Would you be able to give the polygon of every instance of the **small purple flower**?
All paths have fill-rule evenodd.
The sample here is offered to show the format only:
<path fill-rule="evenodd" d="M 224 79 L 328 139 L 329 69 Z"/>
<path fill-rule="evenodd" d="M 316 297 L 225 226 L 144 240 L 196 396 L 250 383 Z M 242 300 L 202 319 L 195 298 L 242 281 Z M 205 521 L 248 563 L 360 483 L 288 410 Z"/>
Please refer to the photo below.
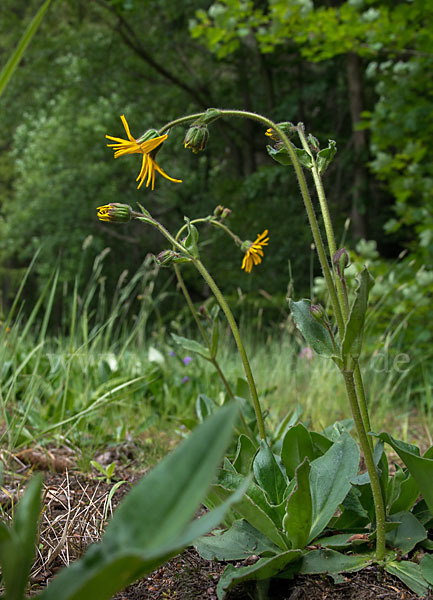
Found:
<path fill-rule="evenodd" d="M 176 353 L 172 350 L 169 352 L 169 356 L 175 356 Z"/>
<path fill-rule="evenodd" d="M 184 376 L 181 381 L 181 383 L 185 383 L 189 381 L 190 378 L 188 376 Z"/>
<path fill-rule="evenodd" d="M 191 356 L 185 356 L 187 357 L 183 358 L 183 362 L 186 366 L 194 359 Z"/>
<path fill-rule="evenodd" d="M 304 359 L 311 360 L 313 357 L 313 352 L 311 348 L 307 346 L 307 347 L 302 348 L 302 349 L 298 356 L 299 358 Z"/>

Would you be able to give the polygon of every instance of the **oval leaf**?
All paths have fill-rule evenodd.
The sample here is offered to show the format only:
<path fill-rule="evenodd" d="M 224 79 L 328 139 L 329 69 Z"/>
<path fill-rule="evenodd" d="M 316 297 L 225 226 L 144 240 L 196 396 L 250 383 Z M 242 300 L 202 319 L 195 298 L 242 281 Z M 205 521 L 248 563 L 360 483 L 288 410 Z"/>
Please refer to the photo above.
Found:
<path fill-rule="evenodd" d="M 329 331 L 311 315 L 310 310 L 311 302 L 304 299 L 296 302 L 290 299 L 289 305 L 295 323 L 308 345 L 318 354 L 324 356 L 331 357 L 336 355 L 336 351 L 333 344 Z"/>

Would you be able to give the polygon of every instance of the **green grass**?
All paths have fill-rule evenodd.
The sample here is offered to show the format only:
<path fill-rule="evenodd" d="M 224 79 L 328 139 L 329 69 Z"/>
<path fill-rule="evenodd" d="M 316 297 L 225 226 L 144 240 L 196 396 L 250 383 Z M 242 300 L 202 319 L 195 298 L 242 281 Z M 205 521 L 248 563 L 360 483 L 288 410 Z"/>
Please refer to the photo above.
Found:
<path fill-rule="evenodd" d="M 76 450 L 80 467 L 86 470 L 97 451 L 108 446 L 132 442 L 139 445 L 147 464 L 153 464 L 165 453 L 168 447 L 196 422 L 195 405 L 198 395 L 203 392 L 220 403 L 224 400 L 224 389 L 212 365 L 195 355 L 185 364 L 186 352 L 173 344 L 159 313 L 159 307 L 167 292 L 153 293 L 157 271 L 149 261 L 130 279 L 122 275 L 110 302 L 104 294 L 103 258 L 102 254 L 95 262 L 93 277 L 84 291 L 62 289 L 65 310 L 61 316 L 62 327 L 52 335 L 53 308 L 58 290 L 56 272 L 29 314 L 24 318 L 22 299 L 25 280 L 5 321 L 0 327 L 0 407 L 2 447 L 11 453 L 25 446 L 63 444 Z M 250 306 L 240 321 L 262 404 L 267 412 L 267 426 L 274 429 L 287 413 L 302 407 L 301 420 L 315 430 L 320 430 L 350 415 L 340 375 L 332 363 L 318 356 L 309 356 L 289 320 L 269 332 L 263 327 L 260 310 L 254 316 Z M 365 363 L 365 381 L 374 431 L 384 430 L 411 442 L 421 436 L 430 446 L 429 432 L 433 417 L 432 376 L 426 359 L 407 351 L 408 361 L 395 361 L 404 348 L 392 346 L 392 337 L 377 339 L 371 333 L 366 342 L 372 356 Z M 245 377 L 229 329 L 222 325 L 218 358 L 224 374 L 234 390 L 238 378 Z M 191 320 L 184 331 L 182 318 L 169 324 L 180 335 L 196 337 Z M 374 333 L 371 321 L 368 328 Z"/>

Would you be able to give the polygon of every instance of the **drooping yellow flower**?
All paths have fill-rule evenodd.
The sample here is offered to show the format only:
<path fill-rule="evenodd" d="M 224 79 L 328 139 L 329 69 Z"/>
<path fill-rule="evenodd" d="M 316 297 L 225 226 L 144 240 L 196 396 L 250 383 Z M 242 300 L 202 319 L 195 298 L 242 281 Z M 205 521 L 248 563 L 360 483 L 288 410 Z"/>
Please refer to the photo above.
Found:
<path fill-rule="evenodd" d="M 258 235 L 256 240 L 253 242 L 246 242 L 246 249 L 241 268 L 245 270 L 247 273 L 251 273 L 253 266 L 256 266 L 262 262 L 262 257 L 264 256 L 263 247 L 268 245 L 269 238 L 268 235 L 268 230 L 265 230 L 262 234 Z"/>
<path fill-rule="evenodd" d="M 155 156 L 161 145 L 167 138 L 167 134 L 159 136 L 155 130 L 149 132 L 152 137 L 146 139 L 148 135 L 144 135 L 141 141 L 134 139 L 130 132 L 129 126 L 124 115 L 120 116 L 127 135 L 128 140 L 107 135 L 105 137 L 117 143 L 106 145 L 115 149 L 114 159 L 124 155 L 137 153 L 143 155 L 141 169 L 136 179 L 139 183 L 137 189 L 139 189 L 146 179 L 146 188 L 150 185 L 152 190 L 154 190 L 155 174 L 156 172 L 160 173 L 163 177 L 173 182 L 181 182 L 181 180 L 172 178 L 159 166 L 155 160 Z"/>

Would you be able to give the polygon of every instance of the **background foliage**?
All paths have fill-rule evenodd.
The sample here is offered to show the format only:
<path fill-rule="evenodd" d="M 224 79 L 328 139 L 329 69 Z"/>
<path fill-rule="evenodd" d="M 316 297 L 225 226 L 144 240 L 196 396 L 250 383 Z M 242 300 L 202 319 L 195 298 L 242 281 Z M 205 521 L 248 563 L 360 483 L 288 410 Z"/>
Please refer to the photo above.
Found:
<path fill-rule="evenodd" d="M 384 273 L 392 270 L 388 262 L 407 249 L 408 279 L 385 280 L 396 314 L 432 295 L 431 265 L 433 242 L 431 126 L 432 83 L 425 74 L 431 71 L 433 36 L 430 26 L 433 8 L 422 1 L 384 1 L 238 0 L 173 2 L 166 0 L 58 0 L 51 8 L 1 101 L 0 220 L 0 273 L 3 306 L 7 305 L 35 251 L 40 251 L 26 295 L 30 308 L 56 266 L 60 266 L 60 281 L 88 280 L 96 256 L 105 248 L 110 248 L 102 276 L 109 294 L 125 268 L 131 278 L 147 253 L 160 251 L 164 246 L 152 231 L 143 237 L 134 224 L 122 229 L 96 222 L 95 207 L 113 201 L 144 204 L 169 227 L 181 226 L 184 213 L 191 217 L 205 215 L 220 203 L 232 208 L 231 225 L 241 237 L 250 239 L 267 227 L 272 237 L 264 264 L 249 277 L 239 270 L 241 255 L 218 234 L 212 234 L 212 244 L 204 244 L 202 255 L 225 292 L 235 296 L 238 283 L 246 292 L 264 289 L 281 308 L 289 279 L 297 297 L 307 294 L 319 267 L 311 262 L 310 238 L 292 172 L 273 163 L 266 153 L 264 133 L 258 125 L 247 121 L 218 122 L 212 129 L 207 151 L 197 156 L 182 149 L 183 130 L 173 130 L 159 160 L 170 175 L 184 179 L 180 186 L 159 178 L 155 193 L 134 188 L 140 160 L 130 157 L 115 162 L 105 145 L 104 134 L 123 135 L 119 115 L 126 113 L 134 136 L 183 114 L 218 105 L 262 112 L 277 120 L 303 121 L 325 146 L 329 137 L 336 140 L 339 151 L 324 180 L 339 234 L 348 215 L 352 217 L 346 243 L 353 248 L 360 238 L 375 240 Z M 39 0 L 4 0 L 0 9 L 0 50 L 3 63 L 40 4 Z M 203 301 L 209 293 L 193 273 L 184 268 L 185 277 L 197 300 Z M 61 298 L 53 315 L 59 315 Z M 271 317 L 281 319 L 277 309 Z M 410 287 L 409 295 L 399 288 Z M 158 285 L 165 286 L 164 275 Z"/>

